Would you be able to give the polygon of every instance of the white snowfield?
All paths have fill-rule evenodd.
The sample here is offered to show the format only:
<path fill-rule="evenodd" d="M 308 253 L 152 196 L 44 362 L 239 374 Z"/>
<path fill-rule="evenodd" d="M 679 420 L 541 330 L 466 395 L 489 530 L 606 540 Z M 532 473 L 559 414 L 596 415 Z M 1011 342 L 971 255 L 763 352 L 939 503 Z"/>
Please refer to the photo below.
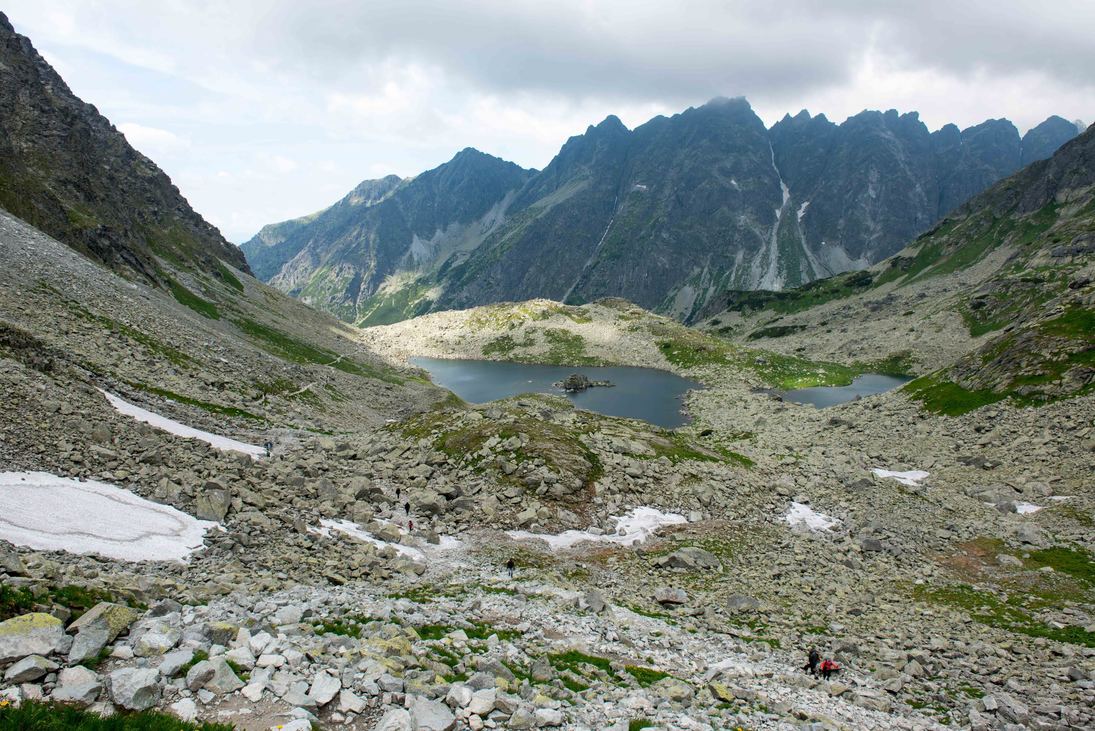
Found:
<path fill-rule="evenodd" d="M 920 470 L 907 471 L 903 472 L 899 471 L 892 471 L 880 468 L 872 468 L 872 472 L 880 478 L 891 478 L 905 485 L 914 487 L 919 486 L 920 482 L 929 476 L 928 472 Z"/>
<path fill-rule="evenodd" d="M 41 472 L 1 472 L 0 477 L 0 539 L 36 550 L 58 550 L 76 554 L 94 554 L 125 561 L 185 561 L 190 554 L 203 546 L 206 531 L 218 524 L 199 520 L 172 507 L 155 503 L 117 486 L 95 481 L 82 481 Z"/>
<path fill-rule="evenodd" d="M 1019 514 L 1033 514 L 1043 509 L 1043 507 L 1029 502 L 1016 502 L 1016 512 Z"/>
<path fill-rule="evenodd" d="M 788 512 L 783 516 L 783 520 L 793 528 L 803 527 L 813 531 L 827 531 L 839 524 L 838 520 L 814 510 L 809 506 L 802 503 L 792 502 Z"/>
<path fill-rule="evenodd" d="M 109 392 L 99 389 L 116 410 L 137 420 L 181 437 L 195 439 L 206 442 L 215 448 L 224 451 L 235 451 L 245 453 L 257 459 L 265 455 L 264 447 L 244 443 L 230 438 L 193 428 L 130 403 Z"/>
<path fill-rule="evenodd" d="M 645 542 L 661 527 L 686 523 L 687 519 L 683 515 L 663 512 L 655 508 L 645 507 L 637 507 L 624 516 L 612 517 L 616 522 L 615 533 L 609 534 L 592 531 L 569 530 L 559 534 L 540 534 L 516 530 L 507 532 L 506 535 L 516 540 L 540 540 L 545 542 L 553 549 L 565 549 L 583 542 L 604 542 L 628 546 Z"/>

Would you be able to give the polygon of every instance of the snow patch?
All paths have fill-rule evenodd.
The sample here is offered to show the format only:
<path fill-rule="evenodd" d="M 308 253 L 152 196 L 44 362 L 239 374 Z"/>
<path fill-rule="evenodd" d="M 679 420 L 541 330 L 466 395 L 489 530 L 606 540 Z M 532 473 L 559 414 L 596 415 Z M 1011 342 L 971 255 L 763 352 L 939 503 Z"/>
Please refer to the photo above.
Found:
<path fill-rule="evenodd" d="M 311 532 L 326 537 L 330 537 L 330 532 L 335 531 L 349 536 L 353 538 L 373 545 L 381 550 L 389 546 L 400 555 L 415 561 L 425 561 L 425 554 L 418 549 L 400 544 L 387 542 L 375 537 L 358 524 L 347 520 L 321 519 L 321 527 L 317 528 L 312 526 L 307 529 Z"/>
<path fill-rule="evenodd" d="M 812 531 L 828 531 L 840 522 L 836 519 L 813 510 L 810 506 L 796 502 L 792 502 L 788 512 L 783 516 L 783 520 L 793 528 L 802 526 Z"/>
<path fill-rule="evenodd" d="M 1027 502 L 1016 502 L 1015 506 L 1017 514 L 1033 514 L 1043 509 L 1043 507 Z"/>
<path fill-rule="evenodd" d="M 637 507 L 624 516 L 613 516 L 615 523 L 615 533 L 611 534 L 600 533 L 594 529 L 585 531 L 569 530 L 559 534 L 541 534 L 518 530 L 508 531 L 506 535 L 516 540 L 540 540 L 545 542 L 553 549 L 565 549 L 583 542 L 601 542 L 629 546 L 645 542 L 659 529 L 666 526 L 686 523 L 687 519 L 683 515 L 663 512 L 655 508 L 645 507 Z"/>
<path fill-rule="evenodd" d="M 118 411 L 137 420 L 181 437 L 195 439 L 206 442 L 215 448 L 224 451 L 235 451 L 248 454 L 255 459 L 265 455 L 265 448 L 245 443 L 226 437 L 193 428 L 125 401 L 119 397 L 106 391 L 99 389 L 114 408 Z"/>
<path fill-rule="evenodd" d="M 804 201 L 800 206 L 797 212 L 797 221 L 801 222 L 810 204 L 810 201 Z"/>
<path fill-rule="evenodd" d="M 400 555 L 415 561 L 426 561 L 426 551 L 447 551 L 461 548 L 463 544 L 459 539 L 449 536 L 441 536 L 438 544 L 425 544 L 423 549 L 396 543 L 388 542 L 377 538 L 359 524 L 346 520 L 321 519 L 319 527 L 309 526 L 308 531 L 314 534 L 330 538 L 331 531 L 339 532 L 361 541 L 372 544 L 381 550 L 389 546 Z M 407 535 L 407 531 L 397 525 L 400 535 Z M 390 521 L 376 520 L 382 524 L 390 524 Z"/>
<path fill-rule="evenodd" d="M 218 524 L 197 519 L 172 507 L 151 502 L 123 488 L 96 481 L 82 481 L 41 472 L 1 472 L 0 477 L 0 539 L 36 550 L 57 550 L 77 554 L 96 554 L 123 561 L 183 561 L 193 552 L 203 547 L 206 530 Z"/>
<path fill-rule="evenodd" d="M 892 471 L 880 468 L 872 468 L 871 471 L 880 478 L 890 478 L 895 480 L 904 485 L 916 487 L 923 480 L 929 476 L 928 472 L 920 470 L 915 470 L 902 472 L 898 471 Z"/>

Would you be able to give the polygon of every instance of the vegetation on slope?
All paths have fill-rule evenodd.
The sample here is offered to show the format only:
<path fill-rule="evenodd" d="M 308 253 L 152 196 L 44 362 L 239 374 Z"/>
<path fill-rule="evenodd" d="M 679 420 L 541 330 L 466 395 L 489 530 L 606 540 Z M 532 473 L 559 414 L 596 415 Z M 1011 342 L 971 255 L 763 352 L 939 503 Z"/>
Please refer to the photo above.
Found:
<path fill-rule="evenodd" d="M 66 705 L 26 701 L 17 706 L 4 701 L 0 705 L 0 731 L 232 731 L 234 725 L 211 723 L 196 724 L 182 721 L 165 713 L 150 711 L 135 713 L 123 713 L 108 717 L 102 717 L 95 713 Z"/>

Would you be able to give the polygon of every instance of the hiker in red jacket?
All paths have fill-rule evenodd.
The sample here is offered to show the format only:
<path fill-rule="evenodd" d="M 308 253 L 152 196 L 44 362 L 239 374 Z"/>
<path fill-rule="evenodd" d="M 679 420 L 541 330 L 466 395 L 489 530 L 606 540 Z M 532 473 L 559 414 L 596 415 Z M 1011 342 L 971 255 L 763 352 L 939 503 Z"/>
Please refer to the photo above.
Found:
<path fill-rule="evenodd" d="M 829 659 L 827 659 L 821 662 L 820 667 L 821 674 L 824 680 L 828 681 L 832 676 L 840 672 L 840 668 L 838 664 Z"/>

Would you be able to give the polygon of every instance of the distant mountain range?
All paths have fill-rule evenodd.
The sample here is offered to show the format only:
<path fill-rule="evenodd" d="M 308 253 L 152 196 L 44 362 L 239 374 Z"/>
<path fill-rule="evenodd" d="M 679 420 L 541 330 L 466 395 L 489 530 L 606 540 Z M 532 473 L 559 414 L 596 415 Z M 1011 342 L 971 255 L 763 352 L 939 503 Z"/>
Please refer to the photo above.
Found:
<path fill-rule="evenodd" d="M 844 271 L 864 268 L 894 253 L 955 207 L 1030 162 L 1045 158 L 1078 133 L 1077 125 L 1054 115 L 1021 137 L 1011 121 L 993 119 L 962 131 L 952 123 L 933 133 L 912 113 L 864 111 L 839 125 L 804 111 L 767 128 L 744 99 L 718 99 L 668 118 L 659 116 L 630 131 L 614 115 L 567 141 L 544 171 L 529 170 L 468 148 L 447 163 L 414 178 L 365 181 L 336 205 L 305 218 L 269 225 L 242 247 L 257 275 L 280 289 L 352 322 L 387 323 L 430 311 L 539 297 L 578 303 L 615 295 L 687 321 L 713 297 L 728 290 L 783 289 Z"/>

